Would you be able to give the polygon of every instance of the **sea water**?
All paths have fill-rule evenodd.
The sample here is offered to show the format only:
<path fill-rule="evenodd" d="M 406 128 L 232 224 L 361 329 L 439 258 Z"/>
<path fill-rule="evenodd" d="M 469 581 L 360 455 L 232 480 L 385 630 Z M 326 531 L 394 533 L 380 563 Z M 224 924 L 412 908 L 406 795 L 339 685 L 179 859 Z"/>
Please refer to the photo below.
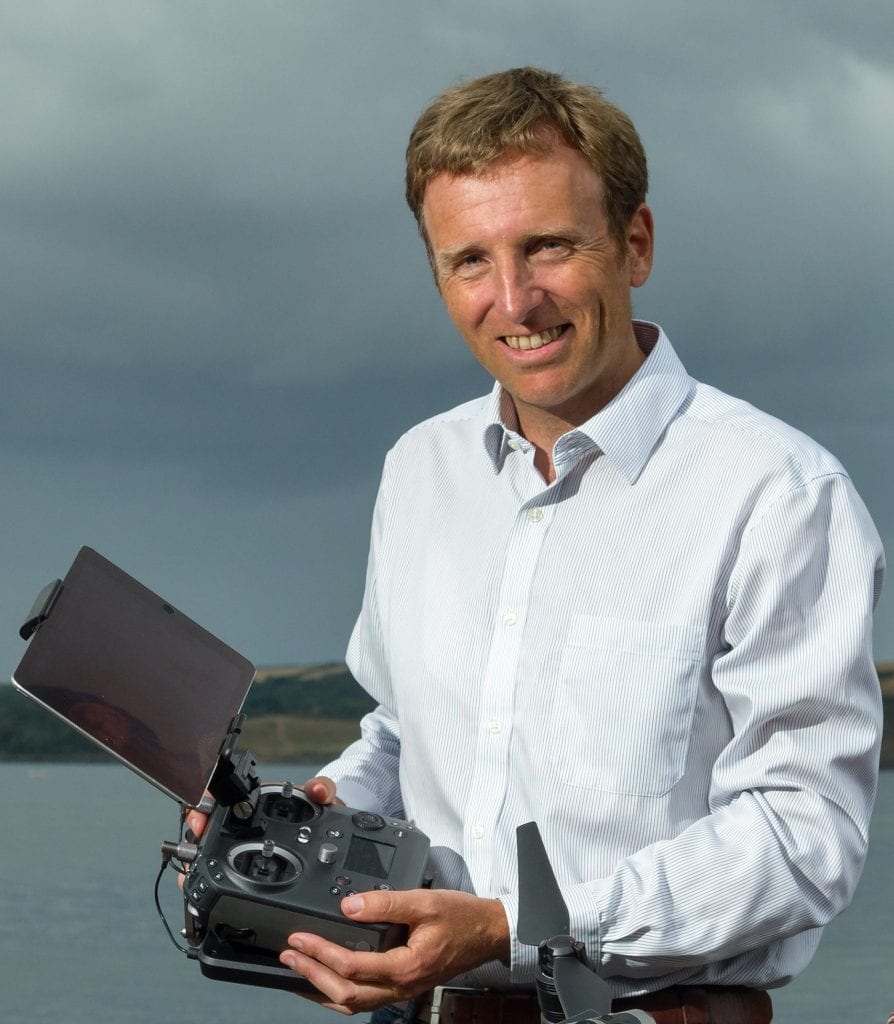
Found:
<path fill-rule="evenodd" d="M 0 1019 L 6 1024 L 160 1024 L 193 1019 L 222 1024 L 335 1023 L 343 1018 L 289 993 L 210 981 L 170 943 L 157 916 L 151 894 L 160 862 L 160 842 L 177 837 L 178 813 L 175 803 L 118 765 L 0 764 Z M 773 992 L 776 1024 L 883 1024 L 894 1002 L 894 772 L 883 773 L 867 865 L 853 905 L 827 928 L 821 947 L 810 967 L 793 985 Z M 175 932 L 180 928 L 181 906 L 171 871 L 163 879 L 164 903 Z M 300 782 L 311 770 L 266 766 L 266 777 L 288 777 Z"/>

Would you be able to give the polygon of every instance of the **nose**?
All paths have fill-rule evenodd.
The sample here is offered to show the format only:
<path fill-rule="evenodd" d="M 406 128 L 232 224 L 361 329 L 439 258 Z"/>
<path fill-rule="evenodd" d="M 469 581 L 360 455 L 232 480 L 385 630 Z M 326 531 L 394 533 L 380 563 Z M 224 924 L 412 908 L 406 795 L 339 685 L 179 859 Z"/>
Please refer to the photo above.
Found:
<path fill-rule="evenodd" d="M 494 304 L 498 313 L 512 323 L 522 324 L 527 320 L 531 313 L 544 299 L 545 291 L 537 282 L 533 270 L 523 258 L 516 258 L 499 263 L 496 268 Z"/>

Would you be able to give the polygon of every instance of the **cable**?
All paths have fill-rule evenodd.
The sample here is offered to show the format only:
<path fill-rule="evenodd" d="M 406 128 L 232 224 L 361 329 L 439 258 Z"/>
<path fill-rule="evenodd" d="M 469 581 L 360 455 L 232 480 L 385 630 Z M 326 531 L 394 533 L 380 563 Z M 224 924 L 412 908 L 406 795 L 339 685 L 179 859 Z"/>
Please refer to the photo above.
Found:
<path fill-rule="evenodd" d="M 156 878 L 156 886 L 155 890 L 156 904 L 156 909 L 168 935 L 175 948 L 185 955 L 189 956 L 189 949 L 185 946 L 181 946 L 174 936 L 165 914 L 165 912 L 162 908 L 162 902 L 159 896 L 159 889 L 165 869 L 171 861 L 166 857 L 163 861 Z"/>

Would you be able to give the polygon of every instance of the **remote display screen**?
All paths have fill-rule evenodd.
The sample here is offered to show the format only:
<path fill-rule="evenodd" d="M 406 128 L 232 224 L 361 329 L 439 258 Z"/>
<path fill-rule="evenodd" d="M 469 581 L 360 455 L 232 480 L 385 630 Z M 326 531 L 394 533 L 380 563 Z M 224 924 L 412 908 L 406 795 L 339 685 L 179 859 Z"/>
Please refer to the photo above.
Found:
<path fill-rule="evenodd" d="M 238 714 L 254 676 L 254 665 L 92 549 L 84 547 L 73 562 L 51 611 L 34 635 L 11 681 L 20 689 L 174 798 L 193 806 L 201 799 L 234 716 Z"/>
<path fill-rule="evenodd" d="M 346 870 L 358 872 L 377 878 L 384 879 L 388 877 L 396 850 L 394 846 L 371 840 L 362 836 L 354 835 L 349 845 L 344 864 Z"/>

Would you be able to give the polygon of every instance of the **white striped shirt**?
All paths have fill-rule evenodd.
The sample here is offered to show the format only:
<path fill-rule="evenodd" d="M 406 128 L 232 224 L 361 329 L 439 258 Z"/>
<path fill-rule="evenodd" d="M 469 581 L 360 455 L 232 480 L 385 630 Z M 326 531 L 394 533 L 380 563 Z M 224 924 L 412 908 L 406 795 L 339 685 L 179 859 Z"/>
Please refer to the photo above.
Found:
<path fill-rule="evenodd" d="M 500 389 L 410 429 L 388 455 L 375 512 L 365 598 L 347 658 L 354 675 L 381 705 L 362 722 L 362 738 L 327 768 L 347 803 L 413 819 L 431 838 L 437 885 L 502 899 L 513 934 L 511 966 L 485 964 L 463 980 L 498 987 L 533 982 L 535 949 L 517 943 L 515 827 L 536 819 L 571 913 L 571 927 L 620 997 L 676 984 L 781 985 L 804 967 L 815 950 L 823 924 L 848 903 L 861 870 L 877 776 L 881 721 L 879 686 L 871 657 L 871 618 L 884 570 L 880 541 L 866 511 L 839 463 L 804 434 L 688 376 L 660 328 L 636 323 L 647 361 L 610 405 L 554 445 L 555 481 L 548 486 L 533 465 L 533 447 L 513 429 L 514 411 Z"/>

